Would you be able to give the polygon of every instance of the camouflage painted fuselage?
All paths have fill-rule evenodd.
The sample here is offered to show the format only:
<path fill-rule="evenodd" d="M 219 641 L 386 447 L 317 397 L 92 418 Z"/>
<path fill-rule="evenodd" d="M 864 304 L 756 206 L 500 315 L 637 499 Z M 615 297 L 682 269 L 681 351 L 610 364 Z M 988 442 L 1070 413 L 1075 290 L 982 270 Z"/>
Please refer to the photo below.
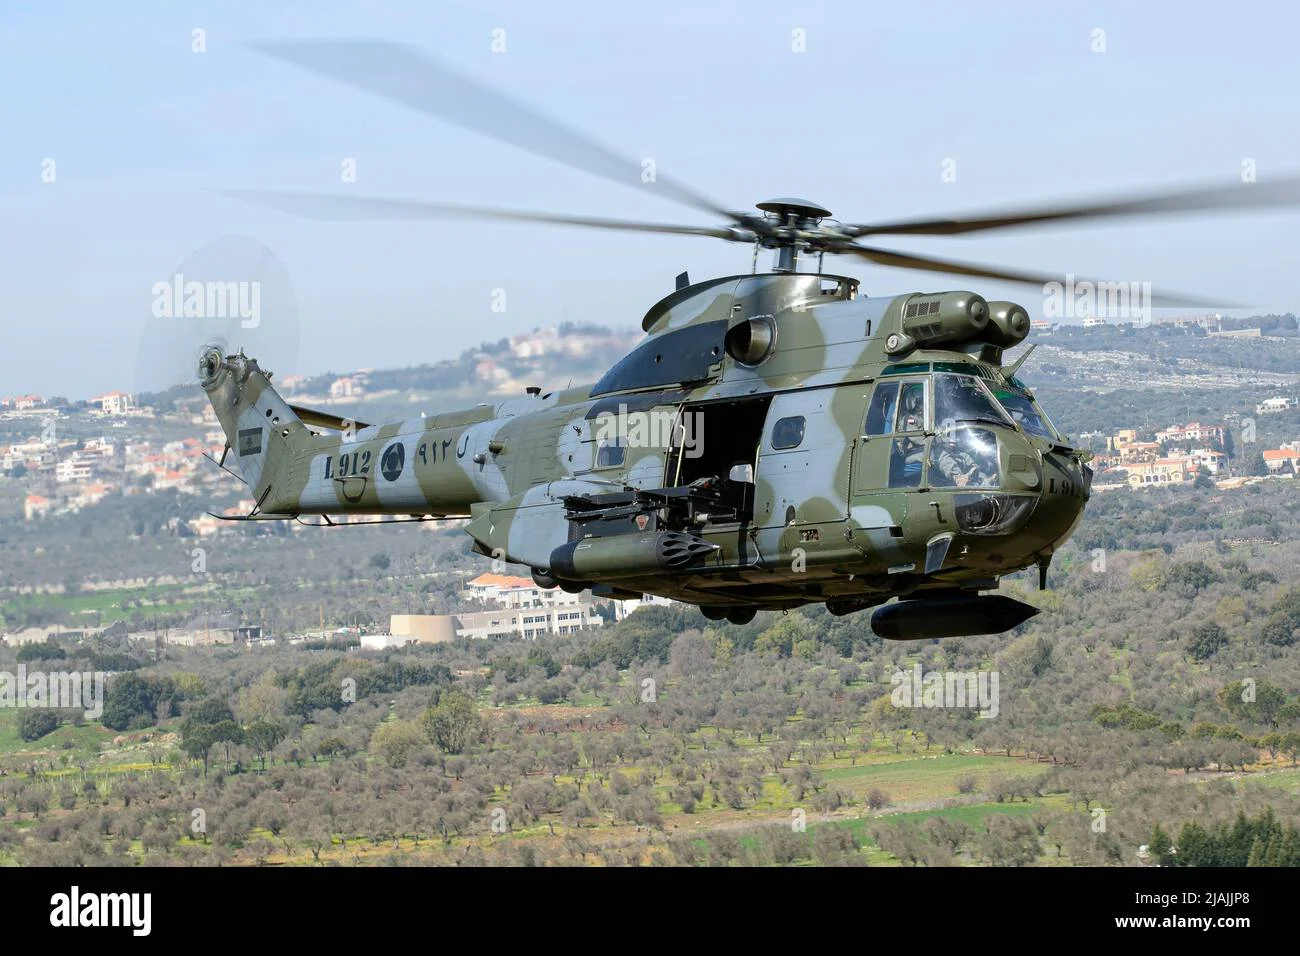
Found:
<path fill-rule="evenodd" d="M 203 382 L 263 516 L 336 515 L 464 516 L 478 551 L 533 570 L 540 581 L 616 595 L 654 593 L 715 609 L 790 607 L 818 601 L 846 611 L 914 593 L 989 590 L 1003 574 L 1048 561 L 1079 521 L 1092 477 L 1085 460 L 1057 434 L 1022 384 L 999 367 L 1006 339 L 992 330 L 965 335 L 924 325 L 984 300 L 967 292 L 860 298 L 855 280 L 825 275 L 777 273 L 727 277 L 681 289 L 653 307 L 642 322 L 649 336 L 597 384 L 348 432 L 311 427 L 279 397 L 253 361 L 234 355 L 210 368 Z"/>

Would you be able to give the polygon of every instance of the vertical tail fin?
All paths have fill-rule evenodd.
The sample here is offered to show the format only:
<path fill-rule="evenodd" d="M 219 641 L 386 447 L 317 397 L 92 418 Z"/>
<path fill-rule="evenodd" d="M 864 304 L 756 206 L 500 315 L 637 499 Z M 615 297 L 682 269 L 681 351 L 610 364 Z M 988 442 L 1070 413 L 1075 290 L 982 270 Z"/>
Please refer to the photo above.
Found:
<path fill-rule="evenodd" d="M 309 430 L 271 385 L 269 374 L 261 369 L 255 360 L 240 354 L 223 357 L 220 349 L 214 346 L 204 351 L 199 364 L 200 379 L 222 428 L 235 463 L 251 490 L 259 511 L 267 513 L 292 513 L 296 505 L 296 496 L 289 484 L 295 460 L 311 440 Z"/>

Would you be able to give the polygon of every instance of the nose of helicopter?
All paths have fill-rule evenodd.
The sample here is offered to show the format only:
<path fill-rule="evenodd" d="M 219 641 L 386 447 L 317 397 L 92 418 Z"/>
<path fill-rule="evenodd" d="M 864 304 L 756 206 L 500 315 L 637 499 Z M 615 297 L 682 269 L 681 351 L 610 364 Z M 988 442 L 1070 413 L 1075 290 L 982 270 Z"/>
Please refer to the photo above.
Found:
<path fill-rule="evenodd" d="M 1037 501 L 1034 510 L 1019 532 L 1023 539 L 1020 550 L 1028 557 L 1043 558 L 1051 556 L 1070 536 L 1083 517 L 1083 508 L 1092 489 L 1092 470 L 1074 450 L 1054 448 L 1044 452 Z"/>
<path fill-rule="evenodd" d="M 1026 530 L 1040 550 L 1050 553 L 1068 538 L 1082 518 L 1085 504 L 1090 494 L 1092 470 L 1078 454 L 1068 449 L 1054 448 L 1042 455 L 1042 477 L 1038 504 Z"/>
<path fill-rule="evenodd" d="M 933 536 L 927 542 L 927 568 L 934 570 L 947 564 L 950 555 L 958 555 L 957 564 L 986 567 L 999 575 L 1049 558 L 1067 539 L 1081 520 L 1093 473 L 1076 451 L 1056 445 L 1040 453 L 1027 442 L 1006 458 L 1010 465 L 995 490 L 956 490 L 951 501 L 960 548 L 952 551 L 953 535 L 946 533 L 949 526 L 935 523 Z"/>

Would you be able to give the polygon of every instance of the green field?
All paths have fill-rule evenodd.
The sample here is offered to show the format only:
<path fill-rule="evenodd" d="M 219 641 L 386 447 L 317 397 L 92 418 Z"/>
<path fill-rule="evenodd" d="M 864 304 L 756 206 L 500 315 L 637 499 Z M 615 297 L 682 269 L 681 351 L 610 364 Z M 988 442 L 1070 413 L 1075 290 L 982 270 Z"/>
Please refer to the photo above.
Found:
<path fill-rule="evenodd" d="M 0 604 L 0 620 L 9 621 L 16 620 L 33 611 L 58 612 L 79 616 L 103 615 L 107 618 L 120 617 L 126 610 L 148 620 L 162 614 L 190 613 L 210 605 L 213 601 L 204 599 L 214 589 L 209 585 L 174 584 L 170 585 L 152 585 L 141 588 L 119 588 L 69 593 L 48 593 L 15 595 Z M 228 587 L 221 590 L 222 605 L 238 604 L 253 593 L 249 588 Z"/>
<path fill-rule="evenodd" d="M 975 779 L 975 792 L 984 790 L 993 776 L 1000 774 L 1010 776 L 1031 776 L 1043 771 L 1045 766 L 1019 758 L 999 756 L 978 756 L 971 754 L 936 754 L 932 756 L 893 756 L 878 760 L 873 752 L 872 761 L 854 766 L 834 766 L 821 773 L 827 783 L 855 794 L 864 794 L 873 789 L 879 789 L 888 794 L 893 804 L 958 795 L 957 781 L 968 775 Z"/>

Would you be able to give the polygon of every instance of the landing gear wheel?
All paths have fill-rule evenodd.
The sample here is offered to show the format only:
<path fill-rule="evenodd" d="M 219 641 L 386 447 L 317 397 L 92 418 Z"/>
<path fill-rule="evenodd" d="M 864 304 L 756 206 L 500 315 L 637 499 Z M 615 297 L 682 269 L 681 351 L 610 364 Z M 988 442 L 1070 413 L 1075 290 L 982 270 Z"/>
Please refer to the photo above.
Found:
<path fill-rule="evenodd" d="M 559 583 L 560 588 L 565 592 L 571 594 L 577 594 L 586 590 L 591 586 L 590 582 L 586 582 L 562 580 Z"/>
<path fill-rule="evenodd" d="M 708 621 L 716 621 L 723 620 L 727 615 L 727 609 L 715 606 L 700 606 L 700 612 Z"/>
<path fill-rule="evenodd" d="M 539 588 L 547 590 L 553 589 L 559 584 L 558 580 L 546 569 L 532 568 L 532 578 L 534 582 Z"/>
<path fill-rule="evenodd" d="M 726 613 L 726 618 L 730 623 L 738 625 L 744 625 L 750 623 L 755 617 L 757 613 L 757 608 L 752 606 L 741 607 L 729 609 Z"/>

